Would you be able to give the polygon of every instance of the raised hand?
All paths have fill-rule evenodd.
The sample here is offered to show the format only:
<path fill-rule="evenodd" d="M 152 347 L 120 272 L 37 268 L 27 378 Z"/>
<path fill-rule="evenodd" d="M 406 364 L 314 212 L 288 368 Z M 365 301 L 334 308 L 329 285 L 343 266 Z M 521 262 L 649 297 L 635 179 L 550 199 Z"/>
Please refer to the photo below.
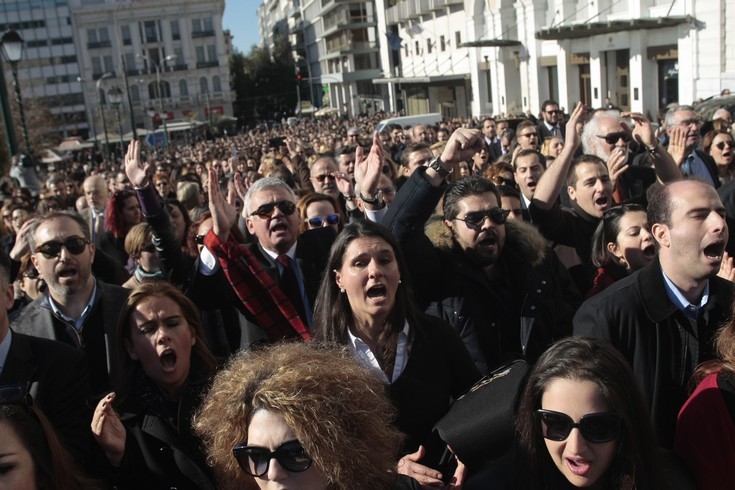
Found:
<path fill-rule="evenodd" d="M 585 108 L 582 102 L 578 102 L 573 111 L 566 124 L 565 145 L 564 143 L 565 148 L 569 147 L 575 152 L 581 143 L 581 139 L 576 130 L 576 126 L 577 124 L 585 114 Z"/>
<path fill-rule="evenodd" d="M 680 167 L 685 160 L 687 155 L 692 152 L 687 147 L 686 142 L 688 129 L 680 127 L 673 127 L 669 133 L 669 144 L 667 148 L 668 153 L 671 155 L 677 165 Z"/>
<path fill-rule="evenodd" d="M 130 143 L 124 159 L 125 168 L 125 172 L 129 180 L 134 187 L 144 187 L 148 184 L 152 166 L 150 162 L 143 162 L 141 159 L 141 142 L 134 139 Z"/>
<path fill-rule="evenodd" d="M 655 131 L 650 122 L 643 114 L 630 112 L 624 112 L 620 116 L 630 118 L 636 123 L 634 128 L 632 130 L 632 135 L 637 142 L 649 148 L 656 146 L 658 142 L 657 141 Z M 631 131 L 631 128 L 623 122 L 621 124 L 626 131 Z"/>
<path fill-rule="evenodd" d="M 627 149 L 619 147 L 616 147 L 611 153 L 607 161 L 607 166 L 611 181 L 614 186 L 618 179 L 629 167 Z"/>
<path fill-rule="evenodd" d="M 733 258 L 729 256 L 728 252 L 724 252 L 721 263 L 720 269 L 717 275 L 722 278 L 730 281 L 735 283 L 735 267 L 733 262 Z"/>
<path fill-rule="evenodd" d="M 378 186 L 384 160 L 384 149 L 378 133 L 374 131 L 372 145 L 367 157 L 363 158 L 364 151 L 359 145 L 356 150 L 355 175 L 355 179 L 363 195 L 367 196 L 371 196 L 375 195 Z"/>
<path fill-rule="evenodd" d="M 114 466 L 119 466 L 123 458 L 126 438 L 126 431 L 118 415 L 112 407 L 112 403 L 115 397 L 115 392 L 109 394 L 100 401 L 95 409 L 91 425 L 91 429 L 95 440 L 104 451 L 109 462 Z"/>
<path fill-rule="evenodd" d="M 224 242 L 229 236 L 230 230 L 237 220 L 237 212 L 234 206 L 227 201 L 223 196 L 220 188 L 215 170 L 211 169 L 208 172 L 208 182 L 209 208 L 213 222 L 212 230 L 219 239 Z M 233 198 L 234 200 L 234 192 L 231 192 Z"/>
<path fill-rule="evenodd" d="M 484 144 L 480 130 L 473 129 L 459 128 L 453 132 L 444 149 L 441 156 L 441 160 L 446 163 L 453 165 L 465 160 L 469 160 L 476 153 L 480 152 L 483 148 Z"/>

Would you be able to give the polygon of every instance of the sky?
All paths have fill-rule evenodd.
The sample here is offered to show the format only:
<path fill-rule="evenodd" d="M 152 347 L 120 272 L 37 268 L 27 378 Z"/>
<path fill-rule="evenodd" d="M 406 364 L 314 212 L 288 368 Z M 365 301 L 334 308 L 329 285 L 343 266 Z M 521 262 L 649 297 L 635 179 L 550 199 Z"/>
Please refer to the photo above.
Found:
<path fill-rule="evenodd" d="M 259 43 L 260 39 L 257 17 L 257 10 L 263 0 L 226 0 L 225 5 L 225 9 L 223 21 L 224 29 L 229 29 L 233 36 L 233 46 L 245 54 L 249 53 L 252 45 Z"/>

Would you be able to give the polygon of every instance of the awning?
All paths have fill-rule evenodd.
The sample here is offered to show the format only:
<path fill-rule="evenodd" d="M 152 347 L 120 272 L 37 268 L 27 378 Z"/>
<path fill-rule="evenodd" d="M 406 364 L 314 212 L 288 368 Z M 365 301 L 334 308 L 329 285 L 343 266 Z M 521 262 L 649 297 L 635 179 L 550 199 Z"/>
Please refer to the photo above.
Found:
<path fill-rule="evenodd" d="M 617 20 L 602 22 L 593 22 L 581 24 L 576 24 L 547 28 L 536 32 L 535 37 L 541 40 L 559 40 L 584 38 L 597 35 L 621 32 L 656 29 L 676 26 L 680 24 L 691 23 L 697 21 L 693 16 L 679 16 L 652 18 L 646 18 L 622 20 Z"/>
<path fill-rule="evenodd" d="M 390 83 L 405 84 L 425 84 L 452 81 L 465 80 L 469 80 L 470 78 L 469 74 L 458 74 L 454 75 L 433 76 L 423 77 L 400 77 L 380 78 L 372 80 L 374 84 L 386 84 Z"/>
<path fill-rule="evenodd" d="M 521 45 L 521 41 L 516 40 L 500 39 L 492 39 L 488 40 L 479 40 L 466 42 L 459 45 L 461 47 L 509 47 Z"/>

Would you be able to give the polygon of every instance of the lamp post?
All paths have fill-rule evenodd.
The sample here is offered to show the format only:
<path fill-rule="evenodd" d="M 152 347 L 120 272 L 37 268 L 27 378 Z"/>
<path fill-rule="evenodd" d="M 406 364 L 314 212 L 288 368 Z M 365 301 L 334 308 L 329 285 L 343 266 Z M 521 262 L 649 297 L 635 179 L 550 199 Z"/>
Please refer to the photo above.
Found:
<path fill-rule="evenodd" d="M 102 96 L 100 89 L 101 82 L 106 79 L 114 77 L 113 73 L 107 72 L 102 74 L 96 83 L 96 86 L 98 98 L 98 105 L 102 120 L 105 139 L 106 152 L 109 153 L 110 150 L 108 134 L 106 123 L 106 120 L 104 112 Z"/>
<path fill-rule="evenodd" d="M 120 140 L 120 155 L 124 154 L 124 144 L 122 130 L 122 123 L 120 113 L 120 108 L 122 101 L 123 95 L 122 90 L 116 85 L 108 90 L 108 97 L 111 103 L 115 109 L 117 115 Z"/>
<path fill-rule="evenodd" d="M 167 121 L 167 113 L 165 112 L 160 75 L 161 68 L 159 64 L 144 54 L 138 54 L 138 57 L 143 59 L 154 66 L 156 71 L 156 91 L 159 99 L 160 115 L 163 123 L 164 135 L 164 147 L 167 152 L 168 149 L 168 137 L 166 119 Z M 177 55 L 170 55 L 165 57 L 162 61 L 165 68 L 165 63 L 176 59 Z"/>
<path fill-rule="evenodd" d="M 26 149 L 27 155 L 31 156 L 31 148 L 28 131 L 26 123 L 20 87 L 18 80 L 17 65 L 22 58 L 23 52 L 24 42 L 21 36 L 14 29 L 8 29 L 0 39 L 0 43 L 5 59 L 10 62 L 13 80 L 13 85 L 18 106 Z"/>

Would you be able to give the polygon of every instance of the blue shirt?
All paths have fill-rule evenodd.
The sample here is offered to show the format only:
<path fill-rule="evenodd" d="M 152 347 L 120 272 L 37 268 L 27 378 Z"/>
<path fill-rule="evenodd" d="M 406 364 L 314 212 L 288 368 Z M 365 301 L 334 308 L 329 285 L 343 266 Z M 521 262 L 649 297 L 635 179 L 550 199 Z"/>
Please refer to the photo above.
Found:
<path fill-rule="evenodd" d="M 689 318 L 695 320 L 697 319 L 699 312 L 708 302 L 709 298 L 709 280 L 706 285 L 699 303 L 699 305 L 694 305 L 689 302 L 680 291 L 666 275 L 662 270 L 663 277 L 667 295 L 674 305 L 680 310 Z"/>

